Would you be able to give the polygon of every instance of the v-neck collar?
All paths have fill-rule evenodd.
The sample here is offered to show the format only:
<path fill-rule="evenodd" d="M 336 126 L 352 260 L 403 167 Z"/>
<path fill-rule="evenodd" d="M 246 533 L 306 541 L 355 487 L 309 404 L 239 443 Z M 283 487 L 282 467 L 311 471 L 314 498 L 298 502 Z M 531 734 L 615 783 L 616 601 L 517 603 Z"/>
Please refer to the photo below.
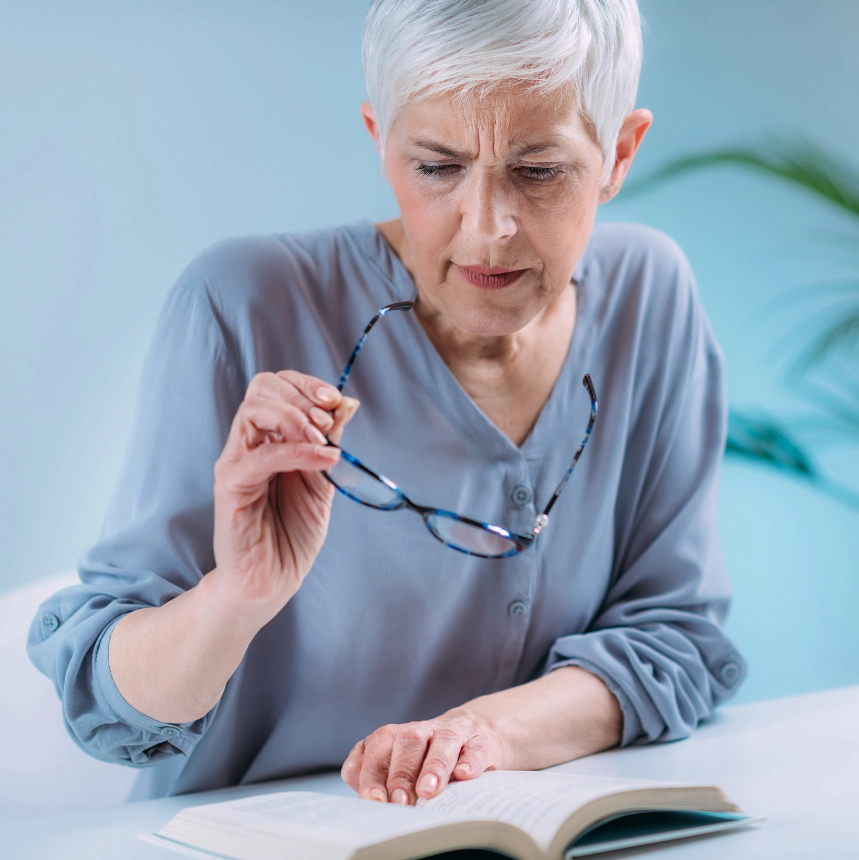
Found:
<path fill-rule="evenodd" d="M 593 339 L 593 299 L 586 285 L 591 246 L 589 242 L 574 271 L 572 281 L 577 291 L 576 322 L 563 364 L 551 391 L 526 439 L 518 446 L 486 416 L 463 388 L 439 353 L 414 314 L 406 313 L 389 322 L 386 331 L 400 340 L 405 354 L 415 355 L 415 370 L 433 396 L 438 407 L 470 448 L 490 459 L 541 458 L 551 446 L 560 443 L 557 434 L 560 426 L 574 435 L 579 431 L 560 416 L 570 415 L 574 397 L 584 403 L 587 397 L 580 383 L 588 369 L 585 365 Z M 348 231 L 356 247 L 378 272 L 392 300 L 416 300 L 417 288 L 411 275 L 373 222 L 361 221 L 349 226 Z M 586 421 L 587 409 L 584 405 L 580 410 Z"/>

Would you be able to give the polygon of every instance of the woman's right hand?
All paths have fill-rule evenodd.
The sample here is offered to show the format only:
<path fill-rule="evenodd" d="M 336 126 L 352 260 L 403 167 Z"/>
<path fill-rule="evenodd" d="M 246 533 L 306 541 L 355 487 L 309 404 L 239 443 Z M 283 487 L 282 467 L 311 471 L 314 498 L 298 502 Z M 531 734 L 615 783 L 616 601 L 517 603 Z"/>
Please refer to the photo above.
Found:
<path fill-rule="evenodd" d="M 358 400 L 342 396 L 332 385 L 292 370 L 261 374 L 254 377 L 235 416 L 225 447 L 215 466 L 214 504 L 215 508 L 214 541 L 216 568 L 206 577 L 245 607 L 253 610 L 259 627 L 276 615 L 301 586 L 325 540 L 335 488 L 322 474 L 339 460 L 339 449 L 326 445 L 325 433 L 335 444 L 358 407 Z"/>
<path fill-rule="evenodd" d="M 324 431 L 335 443 L 358 407 L 357 400 L 342 397 L 335 387 L 294 371 L 260 374 L 253 379 L 233 421 L 226 444 L 215 465 L 214 508 L 214 549 L 216 565 L 198 584 L 161 605 L 127 612 L 115 627 L 109 643 L 110 671 L 120 693 L 135 709 L 161 722 L 181 724 L 199 719 L 215 706 L 257 632 L 270 621 L 299 589 L 325 539 L 335 489 L 322 473 L 338 461 L 339 449 L 325 445 Z"/>

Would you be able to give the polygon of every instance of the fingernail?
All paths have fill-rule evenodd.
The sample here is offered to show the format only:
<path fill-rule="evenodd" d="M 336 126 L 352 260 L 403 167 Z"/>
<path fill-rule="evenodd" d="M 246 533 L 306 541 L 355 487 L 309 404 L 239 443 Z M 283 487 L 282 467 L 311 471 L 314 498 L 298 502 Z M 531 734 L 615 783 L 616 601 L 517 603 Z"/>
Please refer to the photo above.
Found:
<path fill-rule="evenodd" d="M 433 774 L 426 774 L 420 781 L 418 788 L 421 791 L 428 794 L 434 793 L 438 786 L 438 778 Z"/>
<path fill-rule="evenodd" d="M 334 389 L 325 386 L 321 386 L 314 392 L 317 399 L 323 402 L 331 402 L 335 400 L 337 393 Z"/>
<path fill-rule="evenodd" d="M 402 789 L 395 789 L 392 794 L 392 802 L 397 804 L 404 805 L 409 805 L 409 797 L 406 791 Z"/>
<path fill-rule="evenodd" d="M 309 412 L 309 416 L 314 423 L 320 427 L 329 428 L 334 420 L 330 414 L 317 407 L 312 407 Z"/>
<path fill-rule="evenodd" d="M 369 795 L 369 799 L 376 801 L 386 802 L 387 798 L 386 794 L 383 790 L 378 788 L 370 789 Z"/>
<path fill-rule="evenodd" d="M 305 435 L 308 441 L 321 445 L 325 445 L 327 441 L 323 433 L 316 427 L 308 423 L 305 428 Z"/>
<path fill-rule="evenodd" d="M 455 767 L 455 772 L 464 776 L 466 776 L 471 773 L 471 768 L 469 764 L 465 763 L 460 763 Z"/>

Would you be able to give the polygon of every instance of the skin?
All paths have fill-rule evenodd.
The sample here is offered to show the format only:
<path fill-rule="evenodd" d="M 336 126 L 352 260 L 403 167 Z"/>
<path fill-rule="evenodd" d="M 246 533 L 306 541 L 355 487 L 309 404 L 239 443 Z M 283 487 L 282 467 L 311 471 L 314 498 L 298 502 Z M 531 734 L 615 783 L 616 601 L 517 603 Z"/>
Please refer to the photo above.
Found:
<path fill-rule="evenodd" d="M 418 102 L 401 111 L 385 143 L 384 169 L 399 203 L 401 217 L 377 226 L 415 279 L 418 295 L 415 310 L 429 338 L 476 405 L 517 445 L 526 439 L 559 374 L 575 325 L 576 303 L 570 277 L 591 233 L 597 206 L 617 194 L 653 116 L 646 110 L 633 111 L 622 125 L 609 182 L 603 182 L 603 153 L 568 92 L 538 95 L 510 85 L 481 98 L 440 96 Z M 336 442 L 359 404 L 318 379 L 288 370 L 255 376 L 234 419 L 226 445 L 215 466 L 214 568 L 193 588 L 160 607 L 125 614 L 110 637 L 110 669 L 121 695 L 136 709 L 163 723 L 181 723 L 201 718 L 216 704 L 254 637 L 298 591 L 326 537 L 334 488 L 318 473 L 336 463 L 337 451 L 323 446 L 322 430 Z M 471 779 L 490 769 L 539 769 L 613 746 L 619 742 L 623 719 L 616 700 L 599 678 L 578 667 L 565 667 L 527 684 L 472 700 L 432 720 L 382 727 L 356 744 L 343 766 L 343 778 L 363 798 L 405 803 L 436 795 L 452 779 Z M 512 284 L 497 290 L 478 289 L 455 267 L 476 265 L 526 270 Z M 369 104 L 360 108 L 367 128 L 378 145 L 379 130 Z"/>
<path fill-rule="evenodd" d="M 440 96 L 418 102 L 401 111 L 384 145 L 384 170 L 400 206 L 401 218 L 378 225 L 416 282 L 418 297 L 414 308 L 429 338 L 467 393 L 494 424 L 519 446 L 526 439 L 560 372 L 575 325 L 577 296 L 570 285 L 572 274 L 590 236 L 598 205 L 617 194 L 653 117 L 649 111 L 639 109 L 626 117 L 617 140 L 615 163 L 605 184 L 603 154 L 588 123 L 579 115 L 571 91 L 538 96 L 519 86 L 501 87 L 485 98 Z M 381 728 L 355 745 L 342 769 L 343 779 L 362 797 L 405 804 L 436 795 L 453 779 L 469 779 L 493 769 L 538 769 L 612 747 L 620 741 L 623 720 L 617 700 L 599 678 L 578 667 L 564 667 L 526 685 L 475 699 L 432 720 Z M 527 270 L 511 286 L 490 291 L 473 286 L 456 267 L 476 265 Z M 369 103 L 360 108 L 368 131 L 379 147 L 380 131 Z"/>

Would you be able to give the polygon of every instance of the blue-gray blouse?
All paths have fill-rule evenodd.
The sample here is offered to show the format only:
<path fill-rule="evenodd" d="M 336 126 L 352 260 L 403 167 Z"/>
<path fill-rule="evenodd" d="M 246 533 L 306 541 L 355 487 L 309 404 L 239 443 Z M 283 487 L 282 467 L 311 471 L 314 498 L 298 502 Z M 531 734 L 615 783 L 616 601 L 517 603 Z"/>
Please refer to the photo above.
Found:
<path fill-rule="evenodd" d="M 623 744 L 681 739 L 736 689 L 746 672 L 744 661 L 721 630 L 730 598 L 717 535 L 718 478 L 727 425 L 723 359 L 698 298 L 689 265 L 673 241 L 651 229 L 625 224 L 598 224 L 574 274 L 579 316 L 561 373 L 528 438 L 517 447 L 492 424 L 458 384 L 412 313 L 389 314 L 367 340 L 346 390 L 363 404 L 342 438 L 343 447 L 400 485 L 414 500 L 526 532 L 562 477 L 586 427 L 590 402 L 580 380 L 590 372 L 599 397 L 599 413 L 590 442 L 536 545 L 510 560 L 486 560 L 459 554 L 436 541 L 413 512 L 378 512 L 336 495 L 327 540 L 300 592 L 255 638 L 217 706 L 197 722 L 166 726 L 136 711 L 122 698 L 110 675 L 107 644 L 115 624 L 126 612 L 162 604 L 194 585 L 213 567 L 213 468 L 250 379 L 255 373 L 291 368 L 334 383 L 369 318 L 384 304 L 416 296 L 413 280 L 372 223 L 362 222 L 332 229 L 221 242 L 192 262 L 167 297 L 145 365 L 134 424 L 122 474 L 99 540 L 78 564 L 82 584 L 63 590 L 42 605 L 29 633 L 28 654 L 57 687 L 70 733 L 86 752 L 108 761 L 145 766 L 132 797 L 143 798 L 249 783 L 340 766 L 353 743 L 382 725 L 430 718 L 477 696 L 510 687 L 562 666 L 579 665 L 603 679 L 623 708 Z"/>

